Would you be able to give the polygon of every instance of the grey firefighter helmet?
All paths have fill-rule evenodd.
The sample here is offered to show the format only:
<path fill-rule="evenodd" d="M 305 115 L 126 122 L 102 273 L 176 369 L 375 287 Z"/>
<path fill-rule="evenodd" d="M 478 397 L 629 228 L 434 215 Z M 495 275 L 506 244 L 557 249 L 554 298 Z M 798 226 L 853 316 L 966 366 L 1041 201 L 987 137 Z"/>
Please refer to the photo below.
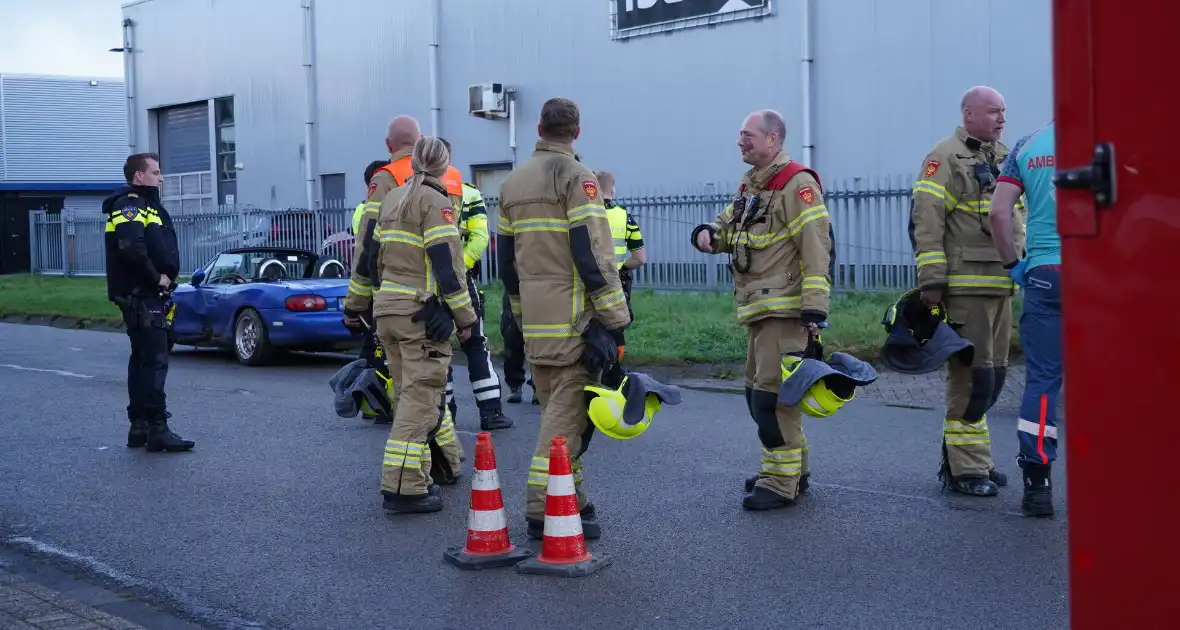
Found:
<path fill-rule="evenodd" d="M 386 383 L 376 369 L 367 367 L 367 362 L 362 359 L 357 359 L 345 365 L 329 379 L 329 384 L 335 395 L 334 403 L 337 416 L 344 418 L 355 417 L 360 411 L 362 401 L 366 402 L 369 408 L 380 413 L 391 414 L 391 405 L 387 395 Z"/>
<path fill-rule="evenodd" d="M 955 357 L 969 367 L 974 359 L 974 344 L 957 333 L 943 303 L 929 308 L 921 302 L 919 289 L 910 289 L 886 310 L 881 322 L 888 334 L 881 353 L 883 363 L 890 369 L 903 374 L 919 375 L 937 371 L 950 357 Z"/>

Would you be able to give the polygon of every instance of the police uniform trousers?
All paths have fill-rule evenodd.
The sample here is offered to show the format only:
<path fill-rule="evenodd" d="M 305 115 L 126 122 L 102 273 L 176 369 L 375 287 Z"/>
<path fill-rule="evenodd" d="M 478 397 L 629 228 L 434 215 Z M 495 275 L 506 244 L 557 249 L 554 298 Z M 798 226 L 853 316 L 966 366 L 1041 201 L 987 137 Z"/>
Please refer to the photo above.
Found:
<path fill-rule="evenodd" d="M 484 329 L 484 304 L 472 274 L 468 273 L 466 278 L 469 293 L 476 310 L 477 320 L 467 341 L 459 345 L 466 356 L 469 378 L 476 403 L 482 417 L 492 413 L 501 411 L 502 405 L 499 377 L 492 362 Z M 453 369 L 448 367 L 446 387 L 446 403 L 453 415 L 457 410 L 454 394 Z"/>
<path fill-rule="evenodd" d="M 429 444 L 432 455 L 432 471 L 450 477 L 459 476 L 464 455 L 463 445 L 457 438 L 453 416 L 450 410 L 444 407 L 442 422 Z M 384 353 L 387 374 L 400 374 L 403 367 L 399 346 L 393 346 L 393 351 Z M 393 379 L 388 394 L 392 413 L 396 413 L 400 396 L 400 379 Z"/>
<path fill-rule="evenodd" d="M 748 327 L 747 358 L 745 369 L 745 384 L 748 409 L 757 427 L 757 435 L 761 445 L 761 464 L 755 484 L 788 499 L 796 498 L 801 476 L 808 473 L 808 451 L 803 429 L 803 418 L 798 408 L 778 404 L 778 394 L 782 381 L 782 359 L 785 354 L 804 352 L 808 342 L 808 333 L 799 319 L 773 317 L 752 322 Z"/>
<path fill-rule="evenodd" d="M 120 305 L 127 335 L 131 346 L 127 375 L 127 387 L 129 402 L 127 409 L 130 422 L 142 421 L 151 424 L 167 420 L 165 386 L 169 367 L 168 332 L 164 303 L 157 297 L 132 297 L 129 303 Z"/>
<path fill-rule="evenodd" d="M 427 338 L 424 323 L 411 322 L 411 316 L 388 315 L 376 317 L 378 337 L 391 358 L 395 347 L 400 369 L 390 369 L 398 384 L 399 399 L 384 452 L 381 487 L 383 493 L 414 497 L 426 495 L 433 480 L 431 474 L 432 455 L 429 443 L 441 426 L 447 368 L 453 351 L 448 341 L 437 342 Z"/>
<path fill-rule="evenodd" d="M 591 373 L 580 360 L 568 366 L 533 366 L 534 385 L 542 411 L 536 448 L 530 466 L 526 494 L 526 519 L 544 520 L 551 443 L 554 437 L 561 436 L 565 438 L 570 456 L 579 510 L 584 510 L 588 503 L 583 487 L 583 471 L 581 457 L 586 449 L 594 428 L 589 418 L 584 388 L 597 380 L 597 375 Z"/>
<path fill-rule="evenodd" d="M 960 325 L 957 332 L 974 345 L 974 359 L 970 368 L 957 361 L 948 362 L 945 418 L 943 428 L 943 445 L 945 465 L 952 477 L 971 478 L 987 478 L 994 467 L 986 414 L 998 399 L 1006 379 L 1012 323 L 1012 296 L 949 296 L 944 299 L 951 324 Z"/>
<path fill-rule="evenodd" d="M 632 273 L 630 269 L 624 267 L 619 269 L 621 285 L 626 301 L 629 314 L 632 322 L 634 322 L 634 315 L 631 304 L 631 300 L 633 280 Z"/>
<path fill-rule="evenodd" d="M 505 380 L 510 388 L 521 388 L 526 382 L 531 386 L 535 386 L 531 376 L 526 380 L 526 359 L 524 339 L 522 331 L 512 315 L 509 294 L 505 288 L 502 299 L 502 310 L 500 320 L 500 329 L 504 343 L 504 366 Z"/>

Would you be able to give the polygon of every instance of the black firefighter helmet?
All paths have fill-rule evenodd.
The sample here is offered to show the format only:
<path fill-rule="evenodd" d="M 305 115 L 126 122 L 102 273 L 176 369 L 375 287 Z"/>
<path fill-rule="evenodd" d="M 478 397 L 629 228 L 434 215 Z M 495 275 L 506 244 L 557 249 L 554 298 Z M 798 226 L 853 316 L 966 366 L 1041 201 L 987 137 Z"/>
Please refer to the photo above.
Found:
<path fill-rule="evenodd" d="M 969 367 L 973 360 L 974 348 L 972 343 L 958 334 L 949 321 L 945 304 L 941 302 L 931 308 L 922 303 L 919 289 L 910 289 L 886 310 L 882 322 L 888 335 L 881 353 L 883 363 L 894 371 L 905 374 L 918 375 L 936 371 L 953 356 Z"/>

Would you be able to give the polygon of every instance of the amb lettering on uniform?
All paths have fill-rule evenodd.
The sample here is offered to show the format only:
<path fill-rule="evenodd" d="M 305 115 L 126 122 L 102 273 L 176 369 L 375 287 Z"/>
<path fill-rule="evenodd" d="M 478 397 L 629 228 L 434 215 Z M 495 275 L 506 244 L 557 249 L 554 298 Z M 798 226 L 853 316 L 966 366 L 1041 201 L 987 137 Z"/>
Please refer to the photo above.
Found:
<path fill-rule="evenodd" d="M 1040 168 L 1048 168 L 1055 167 L 1055 155 L 1046 155 L 1044 156 L 1040 156 L 1030 157 L 1027 166 L 1027 170 L 1032 170 Z"/>

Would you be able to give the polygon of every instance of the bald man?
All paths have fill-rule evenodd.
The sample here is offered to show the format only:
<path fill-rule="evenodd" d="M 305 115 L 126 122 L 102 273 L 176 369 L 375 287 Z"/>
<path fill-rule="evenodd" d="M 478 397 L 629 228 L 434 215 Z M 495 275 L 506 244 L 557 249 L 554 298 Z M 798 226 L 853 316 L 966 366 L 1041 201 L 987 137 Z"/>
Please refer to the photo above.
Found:
<path fill-rule="evenodd" d="M 991 238 L 988 214 L 1000 167 L 1010 150 L 1000 142 L 1005 122 L 1005 101 L 997 90 L 981 86 L 968 90 L 961 99 L 962 124 L 949 136 L 936 143 L 923 160 L 920 176 L 913 186 L 909 232 L 916 259 L 917 282 L 922 302 L 930 308 L 941 304 L 952 326 L 975 346 L 972 366 L 954 360 L 948 363 L 946 405 L 940 473 L 945 488 L 970 496 L 991 497 L 1007 482 L 1006 475 L 995 470 L 986 413 L 998 399 L 1005 383 L 1012 323 L 1012 296 L 1016 289 Z M 1012 238 L 1023 241 L 1022 230 L 1016 228 Z"/>
<path fill-rule="evenodd" d="M 365 339 L 361 357 L 370 362 L 377 361 L 382 353 L 375 335 L 371 310 L 373 290 L 378 281 L 375 262 L 380 246 L 373 235 L 381 204 L 389 192 L 405 183 L 411 172 L 410 164 L 413 147 L 422 136 L 417 119 L 402 115 L 394 118 L 388 126 L 385 144 L 390 153 L 389 162 L 376 170 L 369 184 L 364 213 L 359 224 L 353 255 L 354 267 L 343 309 L 350 313 L 363 313 L 368 325 L 363 328 Z M 430 435 L 432 478 L 442 485 L 453 485 L 459 480 L 464 452 L 456 434 L 452 414 L 444 412 L 445 398 L 439 398 L 439 425 Z M 400 354 L 394 349 L 388 349 L 384 354 L 385 370 L 381 373 L 387 382 L 387 392 L 391 405 L 390 416 L 397 401 L 401 369 Z"/>
<path fill-rule="evenodd" d="M 761 468 L 756 476 L 746 480 L 743 507 L 748 510 L 767 510 L 792 506 L 807 487 L 808 462 L 801 410 L 778 403 L 784 355 L 802 353 L 827 317 L 834 251 L 830 223 L 817 173 L 805 166 L 791 160 L 784 148 L 786 126 L 782 115 L 772 110 L 761 110 L 748 115 L 741 129 L 738 142 L 743 161 L 752 167 L 742 178 L 734 200 L 712 223 L 696 226 L 690 238 L 696 248 L 705 253 L 729 253 L 734 273 L 738 323 L 749 329 L 745 378 L 746 401 L 762 447 Z"/>

